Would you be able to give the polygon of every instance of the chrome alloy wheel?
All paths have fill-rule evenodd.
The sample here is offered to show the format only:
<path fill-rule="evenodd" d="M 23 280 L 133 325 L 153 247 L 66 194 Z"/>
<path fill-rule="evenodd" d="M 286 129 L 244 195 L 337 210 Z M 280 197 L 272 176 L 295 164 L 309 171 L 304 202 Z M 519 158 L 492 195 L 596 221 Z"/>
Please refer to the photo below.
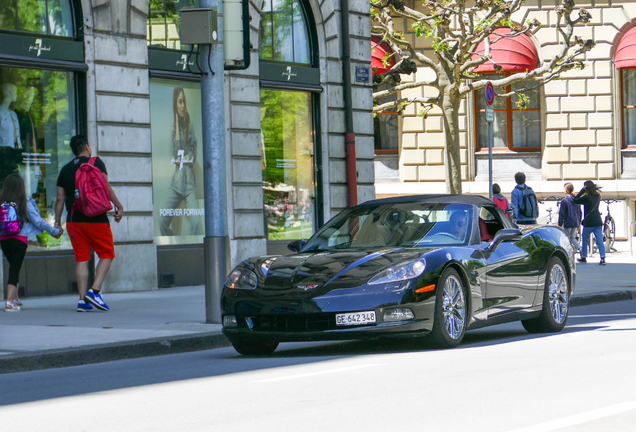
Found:
<path fill-rule="evenodd" d="M 567 317 L 569 304 L 569 294 L 568 290 L 567 277 L 563 268 L 560 264 L 557 264 L 552 267 L 550 274 L 549 287 L 549 301 L 552 315 L 557 324 L 562 324 Z"/>
<path fill-rule="evenodd" d="M 443 303 L 442 307 L 445 327 L 448 334 L 452 339 L 459 339 L 463 334 L 465 326 L 466 312 L 466 305 L 463 288 L 459 279 L 455 275 L 451 275 L 446 279 L 443 291 Z"/>

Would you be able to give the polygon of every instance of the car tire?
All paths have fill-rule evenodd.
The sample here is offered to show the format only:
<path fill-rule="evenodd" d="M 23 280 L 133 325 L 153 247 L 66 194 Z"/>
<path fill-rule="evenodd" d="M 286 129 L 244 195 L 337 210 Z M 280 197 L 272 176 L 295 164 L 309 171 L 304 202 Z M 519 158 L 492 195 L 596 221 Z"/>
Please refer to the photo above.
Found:
<path fill-rule="evenodd" d="M 267 355 L 273 353 L 277 348 L 280 342 L 264 342 L 249 340 L 245 340 L 240 339 L 232 341 L 233 348 L 239 353 L 243 355 Z"/>
<path fill-rule="evenodd" d="M 464 336 L 467 325 L 467 309 L 466 291 L 461 277 L 457 270 L 448 267 L 441 276 L 436 288 L 436 297 L 433 327 L 429 335 L 429 339 L 435 348 L 443 349 L 456 347 L 460 344 Z"/>
<path fill-rule="evenodd" d="M 541 313 L 538 317 L 526 320 L 522 320 L 523 327 L 530 333 L 540 333 L 559 332 L 564 328 L 567 322 L 570 305 L 570 282 L 563 263 L 560 258 L 554 257 L 550 261 L 547 269 L 545 285 L 543 295 L 543 305 Z"/>

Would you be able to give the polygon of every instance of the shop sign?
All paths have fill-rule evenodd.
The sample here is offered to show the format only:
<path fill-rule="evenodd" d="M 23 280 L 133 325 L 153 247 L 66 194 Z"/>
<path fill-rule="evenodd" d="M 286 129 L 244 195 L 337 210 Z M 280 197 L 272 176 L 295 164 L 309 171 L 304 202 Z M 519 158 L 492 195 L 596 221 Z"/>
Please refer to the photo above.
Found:
<path fill-rule="evenodd" d="M 305 67 L 301 66 L 280 64 L 261 61 L 260 64 L 260 76 L 261 80 L 269 81 L 273 81 L 291 84 L 299 84 L 320 85 L 320 73 L 318 68 Z"/>
<path fill-rule="evenodd" d="M 204 62 L 204 58 L 196 53 L 187 52 L 163 48 L 150 47 L 148 51 L 149 59 L 149 69 L 161 70 L 184 73 L 190 73 L 199 75 L 201 72 L 197 63 L 197 56 L 200 63 Z M 207 69 L 207 60 L 205 68 Z"/>
<path fill-rule="evenodd" d="M 38 37 L 5 33 L 0 33 L 0 44 L 3 47 L 1 56 L 12 56 L 39 59 L 68 61 L 84 63 L 84 49 L 83 42 L 69 39 L 57 38 Z"/>

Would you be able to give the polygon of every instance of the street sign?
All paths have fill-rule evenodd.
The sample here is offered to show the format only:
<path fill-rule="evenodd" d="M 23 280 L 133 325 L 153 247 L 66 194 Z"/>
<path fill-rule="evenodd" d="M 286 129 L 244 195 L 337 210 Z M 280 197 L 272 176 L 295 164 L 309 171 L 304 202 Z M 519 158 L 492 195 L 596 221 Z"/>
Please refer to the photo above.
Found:
<path fill-rule="evenodd" d="M 494 89 L 492 84 L 489 80 L 486 85 L 485 93 L 486 101 L 488 106 L 492 106 L 492 105 L 494 101 Z"/>
<path fill-rule="evenodd" d="M 494 122 L 495 114 L 494 115 L 494 110 L 491 106 L 487 106 L 485 110 L 486 116 L 486 120 L 489 124 L 490 123 Z"/>

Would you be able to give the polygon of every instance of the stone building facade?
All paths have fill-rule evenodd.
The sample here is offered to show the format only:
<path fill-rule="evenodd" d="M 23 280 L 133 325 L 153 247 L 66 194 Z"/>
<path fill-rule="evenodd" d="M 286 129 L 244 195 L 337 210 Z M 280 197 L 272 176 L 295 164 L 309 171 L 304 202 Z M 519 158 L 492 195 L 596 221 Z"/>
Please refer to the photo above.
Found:
<path fill-rule="evenodd" d="M 199 62 L 192 59 L 192 51 L 178 44 L 178 33 L 166 11 L 171 9 L 149 10 L 149 0 L 67 0 L 69 6 L 61 11 L 46 11 L 50 22 L 53 13 L 64 15 L 74 31 L 34 26 L 33 34 L 0 21 L 0 37 L 17 37 L 32 49 L 36 40 L 50 51 L 26 49 L 16 54 L 0 47 L 0 66 L 4 83 L 10 81 L 18 87 L 18 99 L 29 82 L 37 87 L 34 106 L 43 113 L 51 82 L 36 70 L 52 69 L 67 74 L 67 113 L 55 121 L 43 114 L 36 118 L 35 131 L 49 129 L 63 117 L 72 124 L 55 139 L 33 138 L 33 153 L 50 155 L 33 163 L 49 164 L 46 178 L 34 177 L 43 215 L 51 218 L 56 168 L 72 158 L 67 143 L 73 133 L 85 133 L 107 167 L 110 181 L 126 210 L 121 223 L 112 225 L 117 255 L 105 284 L 107 292 L 146 290 L 160 286 L 200 284 L 204 282 L 202 238 L 201 222 L 202 196 L 194 200 L 195 212 L 183 201 L 173 209 L 160 208 L 165 193 L 156 188 L 160 181 L 170 184 L 188 162 L 187 151 L 159 164 L 157 152 L 172 153 L 169 129 L 163 129 L 162 117 L 177 125 L 177 92 L 188 97 L 188 124 L 192 118 L 192 132 L 180 131 L 190 139 L 193 134 L 201 142 L 197 97 L 200 93 Z M 347 190 L 343 85 L 341 13 L 339 0 L 293 0 L 294 42 L 289 42 L 288 28 L 277 28 L 284 47 L 291 43 L 293 58 L 263 58 L 263 46 L 259 40 L 274 14 L 261 9 L 261 2 L 249 3 L 251 48 L 249 69 L 225 71 L 225 96 L 228 191 L 228 213 L 233 265 L 247 257 L 281 251 L 289 240 L 312 234 L 322 223 L 347 205 Z M 40 238 L 29 250 L 21 276 L 21 295 L 50 295 L 73 292 L 74 268 L 69 242 L 56 243 Z M 351 83 L 357 154 L 358 196 L 361 202 L 374 197 L 374 166 L 371 81 L 362 79 Z M 368 4 L 362 0 L 349 0 L 349 33 L 344 40 L 350 46 L 352 71 L 358 67 L 370 74 L 370 17 Z M 83 51 L 70 61 L 50 47 L 58 40 Z M 25 175 L 35 169 L 24 160 L 25 143 L 17 170 Z M 166 0 L 177 7 L 197 6 L 199 2 Z M 190 226 L 190 235 L 177 236 L 172 231 Z M 176 227 L 174 215 L 185 215 L 182 227 Z M 268 107 L 279 116 L 272 120 L 264 107 Z M 280 125 L 281 129 L 265 129 L 261 125 Z M 277 138 L 291 141 L 279 145 Z"/>
<path fill-rule="evenodd" d="M 626 129 L 631 129 L 631 105 L 625 101 L 631 98 L 631 66 L 627 63 L 617 64 L 617 49 L 636 22 L 636 2 L 577 1 L 575 6 L 586 8 L 593 17 L 589 24 L 576 27 L 575 33 L 586 39 L 592 38 L 597 44 L 585 57 L 585 69 L 566 72 L 561 79 L 549 83 L 535 95 L 537 131 L 536 148 L 495 147 L 493 153 L 493 179 L 508 197 L 514 186 L 514 173 L 524 171 L 529 182 L 540 198 L 563 194 L 563 182 L 572 181 L 577 191 L 585 180 L 592 179 L 603 187 L 603 198 L 620 200 L 611 205 L 611 212 L 617 223 L 617 238 L 627 238 L 629 231 L 629 222 L 634 220 L 634 204 L 636 197 L 635 144 Z M 399 150 L 392 155 L 376 153 L 376 171 L 386 173 L 376 184 L 377 197 L 422 193 L 445 193 L 444 172 L 444 135 L 440 110 L 431 112 L 426 119 L 417 115 L 414 107 L 409 107 L 399 121 Z M 480 112 L 483 92 L 473 93 L 463 102 L 460 115 L 463 192 L 488 195 L 488 150 L 479 141 L 479 129 L 488 127 Z M 555 3 L 538 0 L 528 0 L 513 19 L 520 23 L 536 17 L 544 26 L 530 37 L 540 61 L 551 58 L 558 46 Z M 427 51 L 425 38 L 416 38 L 404 19 L 396 19 L 396 30 L 405 31 L 418 47 Z M 435 89 L 419 88 L 403 92 L 402 96 L 430 96 Z M 556 209 L 555 203 L 546 201 L 541 207 L 540 221 L 546 222 L 547 208 Z M 635 48 L 626 40 L 624 55 L 636 56 Z M 416 77 L 405 77 L 404 81 L 425 77 L 428 71 L 421 67 Z M 514 133 L 527 125 L 513 124 Z M 600 211 L 607 213 L 604 204 Z M 390 162 L 396 167 L 390 171 Z"/>

